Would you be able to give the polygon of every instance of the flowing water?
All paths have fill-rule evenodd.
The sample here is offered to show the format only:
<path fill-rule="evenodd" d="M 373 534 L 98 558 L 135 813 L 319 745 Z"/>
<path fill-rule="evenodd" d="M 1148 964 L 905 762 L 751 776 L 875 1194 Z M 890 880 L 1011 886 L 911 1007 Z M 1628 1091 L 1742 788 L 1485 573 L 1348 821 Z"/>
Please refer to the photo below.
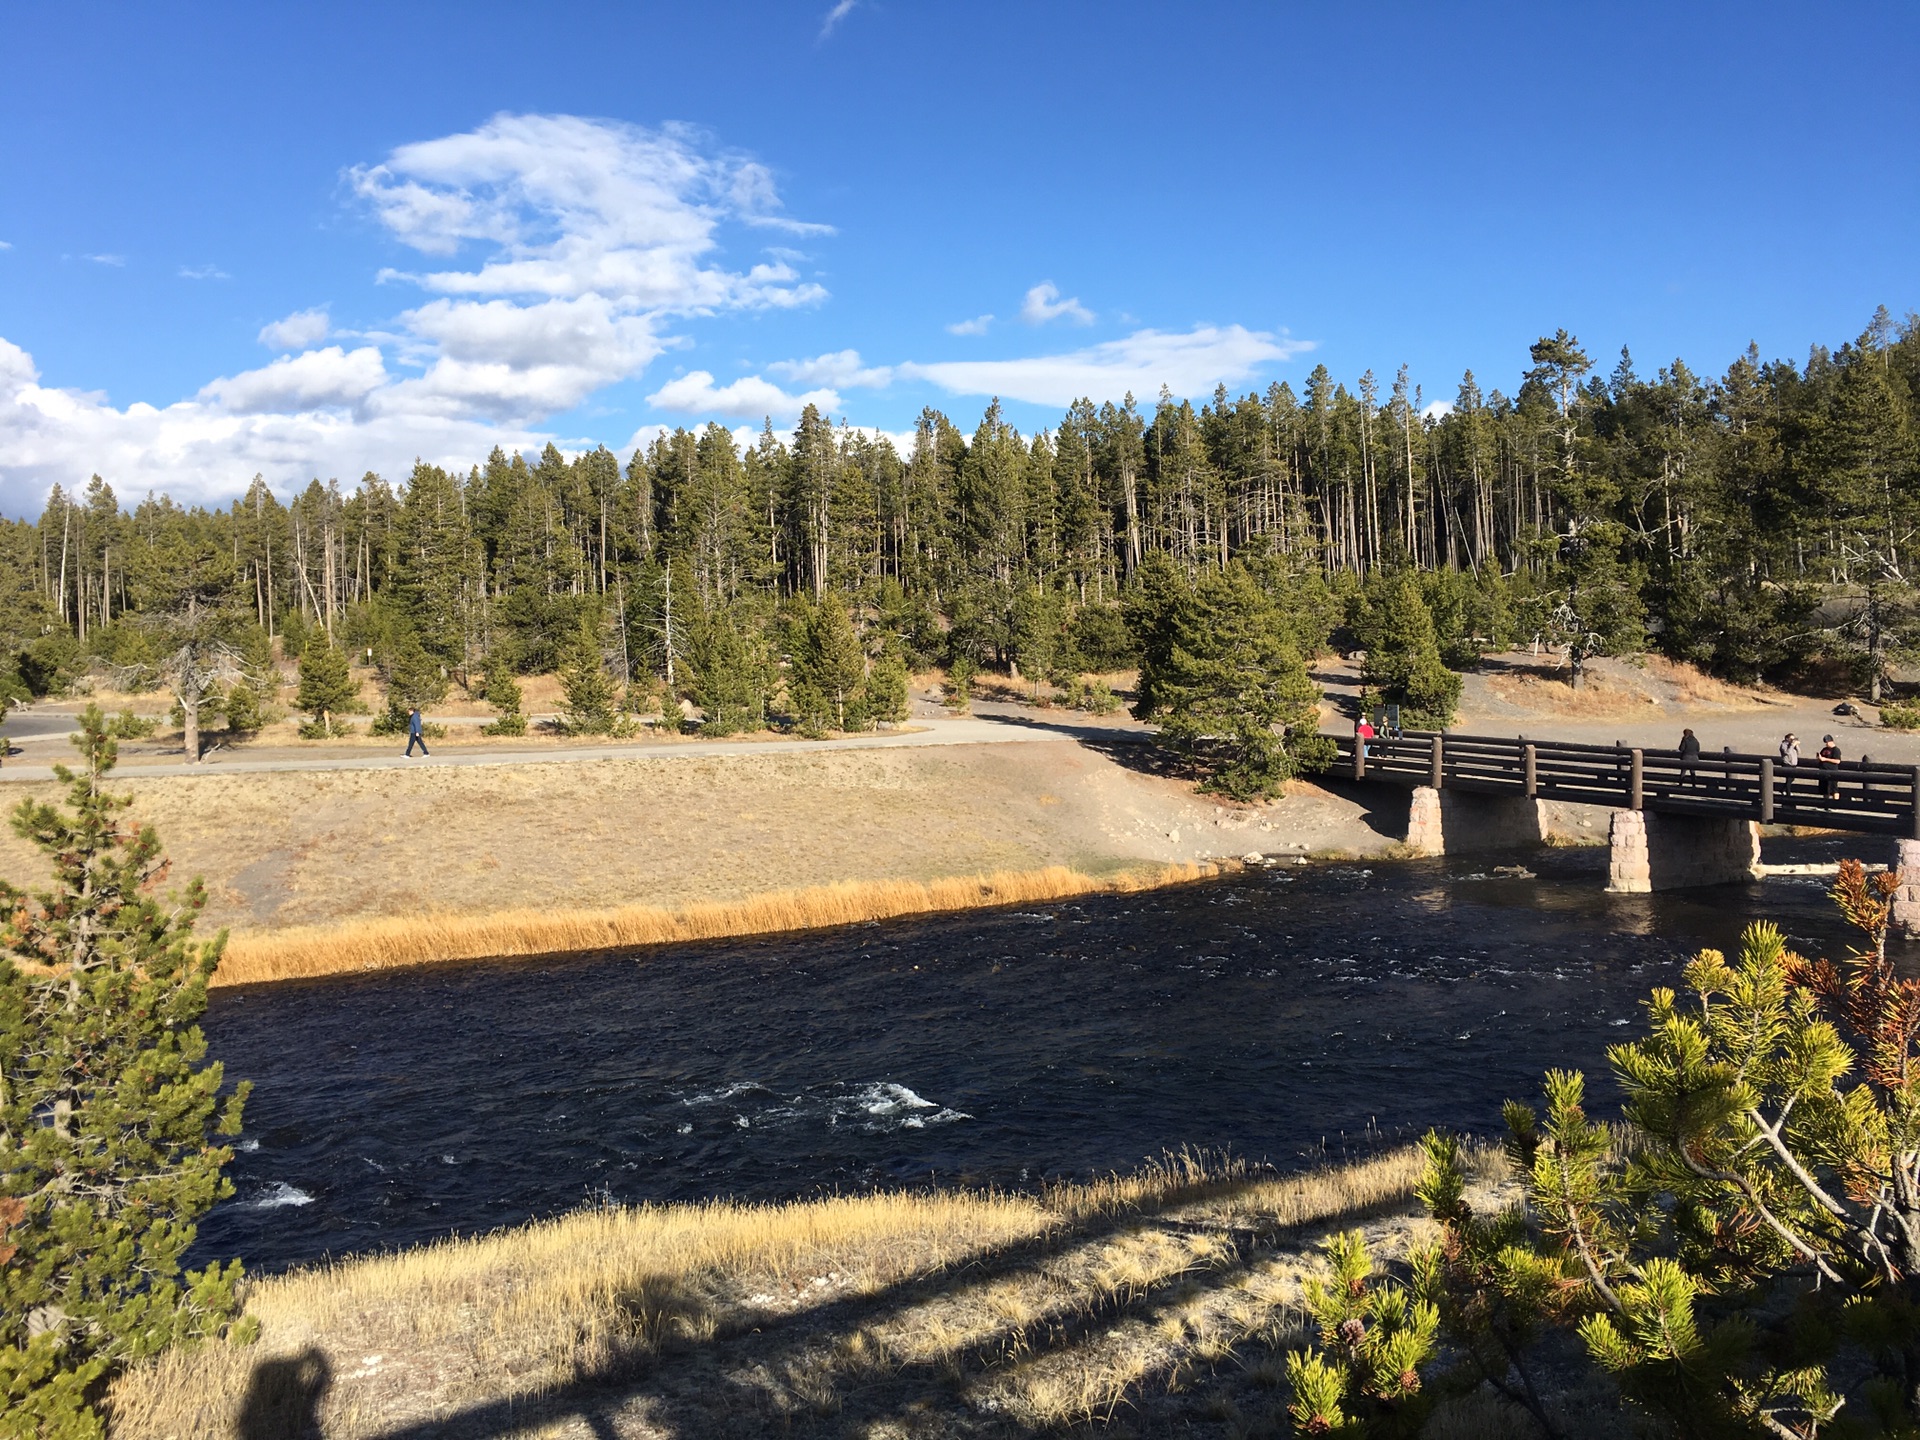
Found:
<path fill-rule="evenodd" d="M 205 1026 L 215 1055 L 256 1086 L 232 1173 L 239 1193 L 205 1221 L 196 1256 L 240 1254 L 257 1270 L 514 1224 L 597 1200 L 773 1199 L 873 1186 L 933 1183 L 1020 1186 L 1132 1167 L 1170 1147 L 1213 1147 L 1287 1167 L 1364 1150 L 1436 1125 L 1491 1132 L 1504 1098 L 1535 1098 L 1543 1068 L 1584 1067 L 1605 1101 L 1604 1047 L 1635 1031 L 1647 989 L 1677 980 L 1682 957 L 1704 944 L 1730 948 L 1750 917 L 1772 917 L 1805 948 L 1835 950 L 1843 934 L 1818 878 L 1647 897 L 1604 896 L 1605 851 L 1551 851 L 1525 859 L 1538 878 L 1494 876 L 1486 859 L 1285 867 L 1154 893 L 616 955 L 470 964 L 216 992 Z M 1768 858 L 1838 858 L 1847 843 L 1799 841 Z"/>

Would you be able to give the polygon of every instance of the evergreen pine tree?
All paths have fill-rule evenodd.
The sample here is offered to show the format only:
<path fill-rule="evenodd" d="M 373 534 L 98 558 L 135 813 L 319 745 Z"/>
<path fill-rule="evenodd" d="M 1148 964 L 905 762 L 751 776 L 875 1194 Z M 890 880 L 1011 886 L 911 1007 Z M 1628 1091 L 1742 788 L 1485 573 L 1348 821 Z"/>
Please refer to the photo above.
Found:
<path fill-rule="evenodd" d="M 402 735 L 408 732 L 411 710 L 416 707 L 424 709 L 444 699 L 448 689 L 448 681 L 440 661 L 423 647 L 419 640 L 409 633 L 395 646 L 387 665 L 387 706 L 371 728 L 373 734 Z"/>
<path fill-rule="evenodd" d="M 358 688 L 351 676 L 346 656 L 338 647 L 316 636 L 302 651 L 299 664 L 299 684 L 295 699 L 296 707 L 309 713 L 314 722 L 302 732 L 324 737 L 338 733 L 339 728 L 334 717 L 356 702 Z"/>
<path fill-rule="evenodd" d="M 208 1062 L 198 1021 L 226 936 L 198 943 L 191 932 L 206 896 L 199 880 L 165 900 L 154 892 L 168 869 L 154 831 L 119 819 L 131 801 L 104 788 L 118 753 L 97 705 L 88 707 L 74 742 L 86 759 L 82 772 L 55 767 L 68 792 L 66 809 L 28 799 L 14 810 L 14 830 L 53 860 L 53 888 L 31 893 L 0 881 L 0 1086 L 0 1436 L 76 1440 L 104 1433 L 90 1402 L 107 1372 L 176 1341 L 218 1332 L 235 1314 L 239 1261 L 182 1274 L 181 1257 L 195 1240 L 197 1219 L 233 1189 L 222 1172 L 233 1152 L 215 1138 L 237 1134 L 248 1087 L 243 1082 L 222 1102 L 223 1067 Z"/>
<path fill-rule="evenodd" d="M 483 734 L 497 736 L 523 736 L 526 732 L 526 721 L 522 711 L 523 697 L 521 688 L 506 665 L 497 659 L 489 662 L 483 698 L 499 712 L 497 718 L 483 727 Z"/>
<path fill-rule="evenodd" d="M 569 733 L 600 735 L 608 734 L 614 727 L 617 694 L 614 680 L 608 675 L 597 629 L 589 624 L 581 624 L 563 653 L 559 674 L 565 701 L 562 723 Z"/>
<path fill-rule="evenodd" d="M 690 658 L 693 672 L 692 699 L 703 709 L 703 734 L 726 735 L 765 727 L 768 698 L 775 674 L 772 656 L 759 630 L 742 627 L 733 615 L 722 612 L 709 616 L 692 630 L 693 646 Z"/>
<path fill-rule="evenodd" d="M 1374 573 L 1363 592 L 1355 628 L 1367 653 L 1361 682 L 1369 698 L 1400 706 L 1402 726 L 1410 729 L 1443 730 L 1452 724 L 1461 688 L 1461 677 L 1447 669 L 1441 659 L 1433 622 L 1416 579 L 1411 572 Z"/>
<path fill-rule="evenodd" d="M 803 616 L 793 660 L 792 702 L 803 728 L 814 734 L 827 728 L 843 730 L 866 727 L 861 685 L 865 675 L 865 659 L 844 602 L 838 592 L 828 591 Z"/>
<path fill-rule="evenodd" d="M 1289 636 L 1286 617 L 1247 570 L 1238 564 L 1207 573 L 1174 607 L 1167 621 L 1166 646 L 1143 665 L 1142 688 L 1154 694 L 1161 739 L 1202 772 L 1202 788 L 1245 800 L 1273 794 L 1292 774 L 1324 764 L 1331 756 L 1331 744 L 1318 735 L 1317 693 Z"/>
<path fill-rule="evenodd" d="M 890 648 L 874 664 L 866 682 L 867 709 L 873 720 L 890 724 L 900 723 L 908 718 L 909 676 L 905 659 L 898 649 Z"/>

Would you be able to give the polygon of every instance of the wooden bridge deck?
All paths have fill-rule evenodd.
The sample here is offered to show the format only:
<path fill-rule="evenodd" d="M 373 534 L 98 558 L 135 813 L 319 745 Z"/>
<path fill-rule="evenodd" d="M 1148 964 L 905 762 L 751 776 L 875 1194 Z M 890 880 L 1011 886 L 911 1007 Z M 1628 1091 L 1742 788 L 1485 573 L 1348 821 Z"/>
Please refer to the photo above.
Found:
<path fill-rule="evenodd" d="M 1353 736 L 1335 737 L 1340 756 L 1330 774 L 1360 780 L 1538 798 L 1665 813 L 1726 817 L 1920 839 L 1920 767 L 1873 763 L 1865 758 L 1824 768 L 1807 755 L 1796 768 L 1779 765 L 1775 757 L 1721 751 L 1684 762 L 1677 751 L 1426 732 L 1405 732 L 1401 739 L 1370 739 L 1364 757 L 1356 756 Z"/>

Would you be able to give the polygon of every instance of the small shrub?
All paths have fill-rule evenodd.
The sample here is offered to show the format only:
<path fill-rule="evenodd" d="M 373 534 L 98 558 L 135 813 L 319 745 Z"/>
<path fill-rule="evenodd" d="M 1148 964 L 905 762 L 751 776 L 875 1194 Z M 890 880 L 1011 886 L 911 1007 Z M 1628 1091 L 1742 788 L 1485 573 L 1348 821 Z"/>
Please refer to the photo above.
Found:
<path fill-rule="evenodd" d="M 235 684 L 226 697 L 224 707 L 228 730 L 244 735 L 257 733 L 267 722 L 259 697 L 252 687 L 244 683 Z"/>
<path fill-rule="evenodd" d="M 349 723 L 336 720 L 329 726 L 320 721 L 310 721 L 300 725 L 297 732 L 300 739 L 319 740 L 351 736 L 357 733 L 356 727 Z"/>
<path fill-rule="evenodd" d="M 1890 702 L 1880 708 L 1880 722 L 1886 728 L 1904 731 L 1920 728 L 1920 702 L 1906 703 Z"/>
<path fill-rule="evenodd" d="M 481 727 L 481 733 L 486 736 L 524 736 L 527 732 L 527 722 L 524 715 L 515 710 L 501 714 L 497 719 Z"/>
<path fill-rule="evenodd" d="M 156 718 L 137 715 L 129 709 L 125 709 L 108 724 L 108 733 L 116 739 L 132 740 L 150 738 L 157 731 L 159 722 Z"/>
<path fill-rule="evenodd" d="M 1110 714 L 1119 708 L 1120 702 L 1116 694 L 1102 679 L 1075 676 L 1066 683 L 1063 702 L 1067 707 L 1095 715 Z"/>

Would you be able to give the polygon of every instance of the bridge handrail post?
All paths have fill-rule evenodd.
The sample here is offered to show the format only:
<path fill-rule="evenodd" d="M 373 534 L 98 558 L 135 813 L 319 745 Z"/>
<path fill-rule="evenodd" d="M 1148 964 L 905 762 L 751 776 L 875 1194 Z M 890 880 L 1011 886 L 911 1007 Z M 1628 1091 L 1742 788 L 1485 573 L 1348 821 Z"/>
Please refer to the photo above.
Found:
<path fill-rule="evenodd" d="M 1636 748 L 1631 751 L 1629 779 L 1629 809 L 1637 811 L 1644 809 L 1644 754 L 1642 749 Z"/>
<path fill-rule="evenodd" d="M 1909 827 L 1909 838 L 1920 841 L 1920 766 L 1915 766 L 1912 771 L 1911 794 L 1911 805 L 1912 811 Z"/>
<path fill-rule="evenodd" d="M 1356 733 L 1353 743 L 1353 759 L 1352 776 L 1355 781 L 1365 780 L 1365 740 Z"/>
<path fill-rule="evenodd" d="M 1538 796 L 1537 752 L 1535 744 L 1531 742 L 1523 742 L 1522 749 L 1524 791 L 1527 797 L 1532 798 Z"/>
<path fill-rule="evenodd" d="M 1772 822 L 1774 814 L 1774 762 L 1772 757 L 1762 757 L 1759 762 L 1758 820 L 1763 824 Z"/>
<path fill-rule="evenodd" d="M 1443 787 L 1444 744 L 1442 734 L 1437 731 L 1431 736 L 1430 751 L 1429 784 L 1437 790 Z"/>

